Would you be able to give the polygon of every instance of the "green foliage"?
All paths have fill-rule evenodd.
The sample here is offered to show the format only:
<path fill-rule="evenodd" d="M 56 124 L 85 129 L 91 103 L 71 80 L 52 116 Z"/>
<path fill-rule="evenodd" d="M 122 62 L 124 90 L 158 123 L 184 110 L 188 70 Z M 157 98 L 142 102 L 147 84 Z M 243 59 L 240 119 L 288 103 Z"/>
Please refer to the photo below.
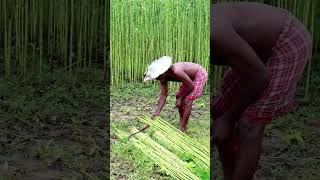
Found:
<path fill-rule="evenodd" d="M 190 169 L 191 169 L 193 173 L 197 175 L 201 180 L 209 180 L 210 178 L 210 170 L 209 168 L 205 168 L 201 167 L 194 162 L 189 154 L 185 153 L 183 153 L 180 155 L 179 156 L 182 160 L 187 162 L 187 164 L 186 166 Z"/>
<path fill-rule="evenodd" d="M 299 130 L 292 129 L 290 130 L 289 130 L 288 134 L 286 134 L 283 138 L 284 142 L 288 145 L 299 145 L 297 146 L 302 145 L 305 143 L 302 132 Z"/>

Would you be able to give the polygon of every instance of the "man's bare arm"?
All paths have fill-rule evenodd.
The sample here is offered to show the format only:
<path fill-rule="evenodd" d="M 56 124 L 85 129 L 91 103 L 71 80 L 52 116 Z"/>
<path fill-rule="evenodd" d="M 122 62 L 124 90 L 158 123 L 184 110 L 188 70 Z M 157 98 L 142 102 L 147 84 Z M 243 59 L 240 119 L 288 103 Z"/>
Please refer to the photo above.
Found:
<path fill-rule="evenodd" d="M 160 97 L 158 103 L 158 107 L 156 111 L 156 114 L 160 114 L 160 113 L 166 102 L 167 95 L 168 91 L 168 85 L 167 81 L 161 81 L 160 84 Z"/>
<path fill-rule="evenodd" d="M 184 71 L 179 69 L 174 71 L 177 79 L 181 81 L 185 86 L 186 84 L 187 89 L 186 90 L 183 94 L 182 93 L 180 98 L 183 99 L 181 100 L 185 99 L 186 96 L 191 93 L 194 87 L 194 83 L 193 82 L 189 77 Z"/>
<path fill-rule="evenodd" d="M 234 29 L 231 24 L 223 23 L 217 25 L 213 27 L 213 46 L 218 52 L 226 63 L 231 66 L 233 71 L 239 76 L 240 80 L 240 87 L 237 96 L 232 105 L 226 113 L 229 119 L 238 120 L 247 107 L 255 101 L 267 86 L 269 82 L 269 74 L 266 68 L 259 57 L 248 43 L 240 37 Z"/>

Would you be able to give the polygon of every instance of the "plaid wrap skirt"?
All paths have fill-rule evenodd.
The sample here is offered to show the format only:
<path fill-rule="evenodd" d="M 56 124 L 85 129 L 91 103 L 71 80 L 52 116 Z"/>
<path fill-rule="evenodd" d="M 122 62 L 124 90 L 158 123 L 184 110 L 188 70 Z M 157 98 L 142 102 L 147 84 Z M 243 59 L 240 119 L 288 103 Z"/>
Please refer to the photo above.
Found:
<path fill-rule="evenodd" d="M 200 66 L 200 68 L 197 73 L 193 82 L 194 83 L 194 87 L 191 93 L 186 96 L 186 98 L 190 100 L 194 100 L 202 96 L 202 92 L 208 78 L 208 74 L 204 68 Z M 181 83 L 179 89 L 176 94 L 176 97 L 177 99 L 181 97 L 181 94 L 185 92 L 187 90 L 187 86 L 185 84 Z"/>

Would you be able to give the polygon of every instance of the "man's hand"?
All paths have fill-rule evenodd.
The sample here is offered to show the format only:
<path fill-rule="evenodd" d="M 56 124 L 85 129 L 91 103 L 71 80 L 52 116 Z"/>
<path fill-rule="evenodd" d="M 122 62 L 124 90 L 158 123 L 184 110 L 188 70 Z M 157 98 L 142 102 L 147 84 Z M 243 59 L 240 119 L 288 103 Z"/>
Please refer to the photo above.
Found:
<path fill-rule="evenodd" d="M 214 131 L 213 136 L 214 140 L 214 144 L 218 145 L 231 139 L 232 137 L 233 132 L 235 124 L 235 121 L 231 117 L 226 114 L 225 114 L 214 121 Z"/>
<path fill-rule="evenodd" d="M 151 116 L 152 120 L 153 119 L 161 114 L 159 113 L 161 112 L 155 111 L 157 112 L 154 112 Z"/>
<path fill-rule="evenodd" d="M 179 98 L 176 100 L 176 107 L 179 108 L 182 104 L 182 100 L 183 99 Z"/>

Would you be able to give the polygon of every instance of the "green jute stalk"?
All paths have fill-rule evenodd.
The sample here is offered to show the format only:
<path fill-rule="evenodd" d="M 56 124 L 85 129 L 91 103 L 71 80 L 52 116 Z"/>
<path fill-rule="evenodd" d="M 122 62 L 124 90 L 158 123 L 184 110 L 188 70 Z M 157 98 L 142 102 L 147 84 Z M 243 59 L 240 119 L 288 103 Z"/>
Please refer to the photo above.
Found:
<path fill-rule="evenodd" d="M 169 151 L 159 144 L 143 133 L 139 134 L 136 134 L 136 136 L 130 140 L 133 144 L 136 147 L 140 150 L 157 164 L 163 168 L 164 168 L 166 172 L 176 179 L 188 180 L 199 179 L 198 177 L 191 172 L 191 170 L 186 167 L 186 163 L 179 159 L 176 155 Z M 117 129 L 115 129 L 115 133 L 118 137 L 123 138 L 127 138 L 129 134 Z M 130 132 L 136 132 L 137 130 L 136 128 L 132 128 Z"/>

